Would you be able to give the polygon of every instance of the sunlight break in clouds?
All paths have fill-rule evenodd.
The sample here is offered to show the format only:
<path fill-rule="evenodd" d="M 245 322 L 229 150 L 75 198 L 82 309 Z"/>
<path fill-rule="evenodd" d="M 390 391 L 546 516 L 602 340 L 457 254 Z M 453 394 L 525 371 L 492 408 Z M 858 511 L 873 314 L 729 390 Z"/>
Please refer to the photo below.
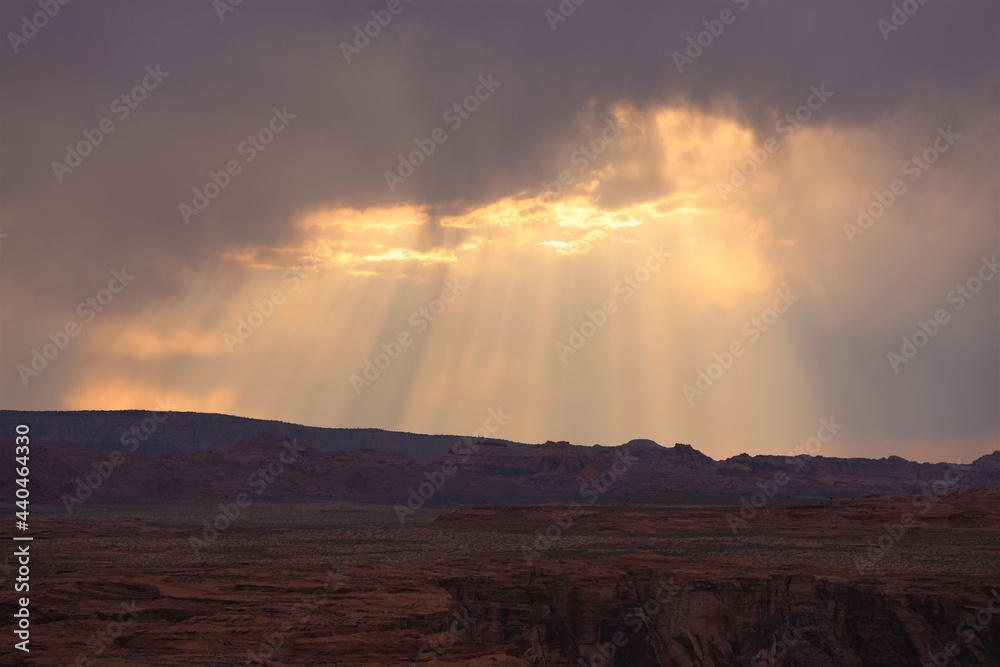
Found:
<path fill-rule="evenodd" d="M 0 54 L 5 74 L 0 326 L 7 405 L 15 409 L 124 406 L 167 393 L 237 413 L 312 424 L 465 433 L 489 404 L 517 415 L 504 430 L 515 440 L 616 444 L 635 437 L 688 442 L 713 456 L 781 450 L 803 441 L 821 415 L 835 414 L 845 428 L 836 441 L 846 454 L 982 450 L 1000 437 L 997 281 L 992 281 L 896 376 L 885 359 L 997 245 L 996 3 L 928 3 L 887 41 L 876 27 L 893 3 L 758 3 L 680 73 L 671 57 L 724 3 L 588 3 L 553 34 L 533 3 L 415 3 L 347 64 L 338 44 L 372 15 L 354 3 L 245 3 L 223 23 L 207 22 L 199 3 L 91 3 L 53 21 L 18 54 Z M 49 169 L 148 63 L 161 63 L 171 77 L 60 184 Z M 205 182 L 276 107 L 294 110 L 296 119 L 188 226 L 175 213 L 193 184 Z M 75 308 L 125 265 L 138 279 L 29 384 L 21 383 L 15 368 L 74 317 Z M 485 72 L 504 84 L 392 192 L 383 176 Z M 452 280 L 469 286 L 360 397 L 347 382 Z M 733 344 L 784 288 L 801 297 L 691 406 L 681 388 Z M 923 153 L 943 129 L 958 138 L 858 236 L 844 233 Z M 552 350 L 611 297 L 621 306 L 566 364 Z M 655 251 L 670 258 L 626 300 L 615 288 Z M 3 15 L 18 22 L 22 14 L 4 2 Z"/>

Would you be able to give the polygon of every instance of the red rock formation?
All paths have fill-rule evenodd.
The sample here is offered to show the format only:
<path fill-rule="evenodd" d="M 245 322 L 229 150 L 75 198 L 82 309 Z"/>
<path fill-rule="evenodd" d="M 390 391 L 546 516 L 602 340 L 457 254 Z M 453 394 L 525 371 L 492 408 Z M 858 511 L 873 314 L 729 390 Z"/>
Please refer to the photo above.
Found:
<path fill-rule="evenodd" d="M 80 657 L 110 667 L 244 664 L 252 653 L 271 665 L 436 665 L 577 666 L 581 664 L 648 667 L 672 665 L 920 665 L 953 644 L 949 665 L 989 665 L 1000 655 L 1000 491 L 984 490 L 942 496 L 863 574 L 852 563 L 883 530 L 922 502 L 916 497 L 863 498 L 802 507 L 768 508 L 734 535 L 725 518 L 734 508 L 590 507 L 549 547 L 527 561 L 521 548 L 545 531 L 555 507 L 463 509 L 418 525 L 399 526 L 391 509 L 320 502 L 257 503 L 197 556 L 188 545 L 212 504 L 189 502 L 110 509 L 81 508 L 73 520 L 39 517 L 35 530 L 32 607 L 36 650 L 28 657 L 0 655 L 0 664 L 65 665 Z M 4 599 L 0 613 L 10 619 L 11 603 Z"/>

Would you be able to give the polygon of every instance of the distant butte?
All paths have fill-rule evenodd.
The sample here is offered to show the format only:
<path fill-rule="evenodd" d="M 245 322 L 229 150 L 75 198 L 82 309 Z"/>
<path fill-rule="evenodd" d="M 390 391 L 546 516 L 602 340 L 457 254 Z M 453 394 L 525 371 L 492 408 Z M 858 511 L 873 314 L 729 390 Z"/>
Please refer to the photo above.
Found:
<path fill-rule="evenodd" d="M 15 421 L 26 420 L 32 424 L 34 471 L 32 498 L 51 503 L 76 492 L 80 481 L 118 449 L 123 461 L 93 494 L 94 499 L 170 499 L 231 497 L 246 490 L 248 478 L 263 465 L 277 458 L 291 439 L 303 449 L 301 455 L 262 493 L 267 497 L 316 497 L 396 504 L 445 465 L 456 471 L 428 503 L 434 505 L 543 503 L 579 500 L 582 488 L 612 468 L 622 451 L 641 462 L 626 469 L 603 494 L 617 503 L 729 503 L 765 489 L 774 503 L 880 494 L 925 493 L 929 484 L 946 485 L 948 492 L 977 488 L 1000 488 L 1000 451 L 978 458 L 972 464 L 915 463 L 896 456 L 874 459 L 741 454 L 719 462 L 683 442 L 667 448 L 647 439 L 635 439 L 616 447 L 575 445 L 562 441 L 533 445 L 494 439 L 400 433 L 375 429 L 331 429 L 199 413 L 171 413 L 146 435 L 132 453 L 121 437 L 153 417 L 154 413 L 135 411 L 29 413 L 1 411 L 0 433 L 12 433 Z M 2 447 L 0 481 L 11 482 L 13 447 Z M 471 455 L 460 444 L 475 443 Z"/>

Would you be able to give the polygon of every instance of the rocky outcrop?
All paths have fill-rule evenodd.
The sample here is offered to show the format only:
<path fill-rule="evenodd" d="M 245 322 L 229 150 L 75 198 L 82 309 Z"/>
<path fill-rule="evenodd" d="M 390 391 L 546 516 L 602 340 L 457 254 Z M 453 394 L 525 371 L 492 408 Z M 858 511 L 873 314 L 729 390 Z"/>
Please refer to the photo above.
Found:
<path fill-rule="evenodd" d="M 906 594 L 874 584 L 836 581 L 810 575 L 774 575 L 763 578 L 751 576 L 707 580 L 675 575 L 663 560 L 623 559 L 597 567 L 581 563 L 570 570 L 552 565 L 530 573 L 528 580 L 512 586 L 509 573 L 486 570 L 475 577 L 453 577 L 440 583 L 475 622 L 473 634 L 489 645 L 513 644 L 514 654 L 536 665 L 682 666 L 783 665 L 842 665 L 919 665 L 928 658 L 928 646 L 943 627 L 954 626 L 954 619 L 972 615 L 989 603 L 990 592 L 965 585 L 945 598 L 941 591 Z M 991 656 L 1000 655 L 1000 631 L 990 630 L 973 643 L 964 644 L 961 657 L 950 664 L 990 664 Z"/>

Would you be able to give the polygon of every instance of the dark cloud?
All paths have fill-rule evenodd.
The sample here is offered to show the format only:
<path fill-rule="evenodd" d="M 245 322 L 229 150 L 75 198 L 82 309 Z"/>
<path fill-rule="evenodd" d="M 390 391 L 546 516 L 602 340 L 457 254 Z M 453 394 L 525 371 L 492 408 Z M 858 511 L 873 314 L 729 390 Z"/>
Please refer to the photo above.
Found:
<path fill-rule="evenodd" d="M 804 103 L 813 85 L 826 84 L 836 95 L 815 119 L 815 126 L 865 127 L 909 108 L 936 108 L 941 119 L 958 116 L 973 122 L 996 118 L 999 4 L 985 1 L 928 2 L 885 40 L 875 22 L 892 14 L 890 2 L 750 2 L 745 11 L 733 2 L 603 2 L 588 0 L 553 31 L 545 14 L 559 3 L 403 0 L 403 11 L 348 65 L 340 45 L 387 3 L 246 2 L 220 20 L 210 2 L 75 2 L 65 6 L 16 55 L 7 43 L 0 50 L 2 231 L 10 234 L 1 247 L 3 290 L 39 312 L 15 320 L 5 307 L 3 384 L 19 384 L 12 363 L 48 326 L 99 286 L 113 267 L 127 266 L 141 276 L 142 298 L 122 299 L 122 311 L 137 311 L 180 290 L 190 272 L 215 274 L 222 294 L 227 277 L 218 254 L 239 245 L 284 246 L 298 237 L 291 224 L 305 211 L 325 205 L 368 207 L 411 203 L 429 206 L 432 219 L 418 242 L 422 248 L 455 246 L 468 234 L 440 227 L 439 217 L 539 187 L 565 167 L 568 153 L 588 136 L 588 120 L 604 118 L 620 102 L 642 109 L 685 105 L 730 116 L 766 137 L 780 116 Z M 110 102 L 142 80 L 146 67 L 159 65 L 170 75 L 60 184 L 50 164 L 111 113 Z M 274 108 L 289 110 L 296 118 L 187 226 L 177 208 L 238 154 L 240 143 L 266 125 Z M 942 401 L 939 430 L 989 432 L 997 374 L 974 373 L 977 399 L 957 405 Z M 391 193 L 382 174 L 439 126 L 449 137 L 406 183 Z M 725 10 L 737 17 L 681 74 L 675 65 L 674 54 Z M 502 84 L 458 129 L 448 128 L 441 113 L 475 91 L 480 76 L 492 76 Z M 974 371 L 974 353 L 929 364 L 922 381 L 947 374 L 941 392 L 959 392 L 963 375 Z M 671 174 L 602 193 L 607 206 L 653 197 Z M 38 11 L 35 2 L 3 2 L 0 17 L 7 30 L 18 30 L 23 16 Z M 995 241 L 979 201 L 968 225 L 970 247 Z M 885 346 L 857 331 L 850 343 L 871 352 Z M 985 316 L 979 345 L 996 342 L 996 323 Z M 819 326 L 813 333 L 817 351 L 832 345 Z M 907 135 L 915 146 L 924 141 L 926 123 Z M 996 161 L 986 157 L 977 166 L 995 173 Z M 878 273 L 874 257 L 863 272 Z M 900 411 L 912 404 L 898 393 Z"/>

